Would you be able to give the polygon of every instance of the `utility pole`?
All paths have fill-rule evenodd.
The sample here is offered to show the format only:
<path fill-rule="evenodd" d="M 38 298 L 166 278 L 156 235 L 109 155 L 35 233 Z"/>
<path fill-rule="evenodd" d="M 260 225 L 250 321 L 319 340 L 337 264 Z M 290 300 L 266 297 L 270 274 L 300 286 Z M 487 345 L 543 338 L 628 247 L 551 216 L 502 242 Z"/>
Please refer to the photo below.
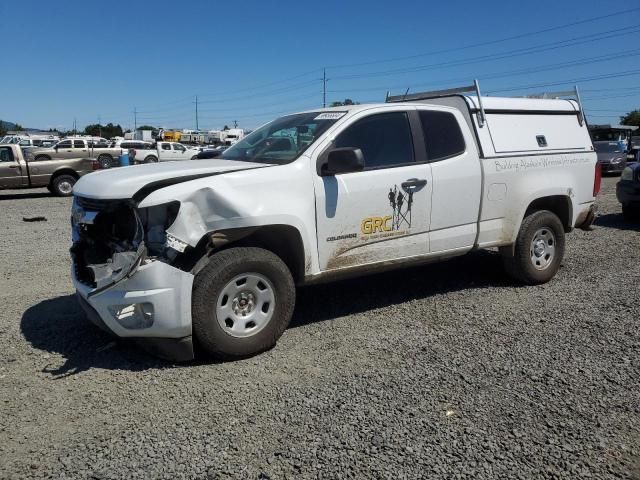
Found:
<path fill-rule="evenodd" d="M 137 111 L 135 106 L 133 111 L 134 115 L 134 133 L 136 129 L 137 131 Z"/>
<path fill-rule="evenodd" d="M 196 130 L 199 130 L 198 113 L 198 98 L 196 94 L 195 99 L 195 116 L 196 126 Z"/>
<path fill-rule="evenodd" d="M 73 132 L 74 136 L 76 135 L 77 131 L 77 122 L 75 117 L 74 116 L 73 125 Z"/>
<path fill-rule="evenodd" d="M 326 75 L 326 68 L 323 68 L 323 79 L 322 77 L 323 85 L 323 108 L 327 107 L 326 106 L 326 84 L 327 80 Z"/>
<path fill-rule="evenodd" d="M 101 117 L 102 116 L 98 115 L 99 134 L 99 137 L 102 137 L 101 128 Z"/>
<path fill-rule="evenodd" d="M 237 128 L 238 125 L 238 121 L 236 120 L 232 121 L 234 122 L 234 128 Z"/>

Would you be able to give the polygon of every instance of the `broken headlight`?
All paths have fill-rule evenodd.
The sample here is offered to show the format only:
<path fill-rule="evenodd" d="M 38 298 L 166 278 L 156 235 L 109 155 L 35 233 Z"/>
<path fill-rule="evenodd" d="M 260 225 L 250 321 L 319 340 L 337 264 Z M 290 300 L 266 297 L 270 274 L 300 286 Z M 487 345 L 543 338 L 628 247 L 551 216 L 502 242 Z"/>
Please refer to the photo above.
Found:
<path fill-rule="evenodd" d="M 166 231 L 171 227 L 177 217 L 180 206 L 180 202 L 175 201 L 167 203 L 137 210 L 143 224 L 145 233 L 145 240 L 149 255 L 157 257 L 165 255 L 167 247 L 172 247 L 169 240 L 169 236 Z"/>

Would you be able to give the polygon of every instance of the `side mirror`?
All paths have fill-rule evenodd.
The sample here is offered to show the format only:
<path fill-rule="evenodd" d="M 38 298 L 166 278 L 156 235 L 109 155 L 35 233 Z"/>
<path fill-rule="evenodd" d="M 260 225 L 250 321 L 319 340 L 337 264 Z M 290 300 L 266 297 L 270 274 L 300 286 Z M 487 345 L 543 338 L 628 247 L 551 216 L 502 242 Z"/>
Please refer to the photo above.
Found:
<path fill-rule="evenodd" d="M 346 147 L 344 148 L 337 148 L 329 152 L 326 163 L 322 165 L 321 172 L 321 176 L 330 176 L 338 174 L 364 170 L 364 157 L 362 151 L 358 148 Z"/>
<path fill-rule="evenodd" d="M 57 152 L 59 147 L 58 146 L 58 145 L 55 145 L 54 148 Z"/>

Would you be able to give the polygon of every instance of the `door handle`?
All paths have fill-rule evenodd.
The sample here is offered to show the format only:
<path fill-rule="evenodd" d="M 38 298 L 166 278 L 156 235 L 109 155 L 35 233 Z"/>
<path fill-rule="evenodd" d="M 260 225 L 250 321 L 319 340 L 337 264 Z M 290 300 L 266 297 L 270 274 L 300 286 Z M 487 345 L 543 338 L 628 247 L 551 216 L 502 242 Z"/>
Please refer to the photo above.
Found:
<path fill-rule="evenodd" d="M 19 165 L 10 165 L 7 167 L 14 169 L 19 168 Z"/>
<path fill-rule="evenodd" d="M 427 180 L 425 179 L 411 178 L 401 183 L 402 188 L 419 188 L 424 186 L 427 184 Z"/>

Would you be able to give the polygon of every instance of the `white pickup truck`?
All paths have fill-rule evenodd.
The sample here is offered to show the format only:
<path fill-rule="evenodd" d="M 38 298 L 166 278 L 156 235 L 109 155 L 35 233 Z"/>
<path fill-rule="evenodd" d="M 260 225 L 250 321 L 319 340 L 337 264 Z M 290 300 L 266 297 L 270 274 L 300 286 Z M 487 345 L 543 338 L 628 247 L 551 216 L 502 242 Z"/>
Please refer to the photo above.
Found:
<path fill-rule="evenodd" d="M 200 150 L 174 142 L 168 142 L 160 141 L 148 148 L 140 149 L 129 149 L 129 161 L 137 164 L 142 163 L 153 163 L 169 161 L 188 160 L 195 160 Z"/>
<path fill-rule="evenodd" d="M 457 90 L 388 98 L 386 103 L 321 109 L 284 116 L 260 128 L 224 152 L 222 159 L 150 165 L 100 172 L 81 178 L 74 188 L 72 215 L 72 273 L 79 300 L 91 320 L 117 336 L 138 339 L 159 355 L 176 360 L 193 359 L 193 338 L 210 354 L 228 357 L 251 355 L 272 347 L 287 327 L 294 308 L 297 285 L 415 264 L 438 261 L 486 248 L 499 247 L 507 273 L 523 284 L 547 283 L 556 273 L 565 253 L 565 234 L 576 228 L 589 229 L 594 217 L 594 201 L 600 187 L 600 174 L 579 101 L 494 98 L 459 94 Z"/>

